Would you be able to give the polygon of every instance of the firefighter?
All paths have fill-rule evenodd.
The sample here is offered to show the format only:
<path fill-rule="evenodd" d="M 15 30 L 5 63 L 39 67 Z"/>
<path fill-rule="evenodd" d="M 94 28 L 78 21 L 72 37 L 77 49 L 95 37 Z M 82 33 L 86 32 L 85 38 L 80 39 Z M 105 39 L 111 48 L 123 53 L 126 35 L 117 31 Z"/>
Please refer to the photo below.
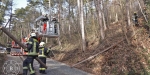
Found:
<path fill-rule="evenodd" d="M 48 14 L 45 14 L 44 12 L 43 17 L 45 17 L 41 20 L 44 22 L 48 21 L 49 19 L 48 18 Z"/>
<path fill-rule="evenodd" d="M 57 27 L 56 23 L 58 23 L 57 19 L 54 17 L 53 16 L 52 21 L 54 24 L 54 33 L 57 34 Z"/>
<path fill-rule="evenodd" d="M 48 14 L 44 13 L 42 15 L 35 20 L 35 22 L 37 22 L 41 20 L 43 22 L 45 22 L 49 20 L 48 18 Z"/>
<path fill-rule="evenodd" d="M 40 44 L 39 51 L 39 55 L 38 56 L 41 61 L 45 64 L 46 64 L 46 58 L 48 55 L 50 50 L 49 49 L 45 47 L 45 42 L 41 42 Z M 45 68 L 40 64 L 39 72 L 43 74 L 46 74 L 45 70 L 47 69 Z"/>
<path fill-rule="evenodd" d="M 7 49 L 7 54 L 10 54 L 11 50 L 11 46 L 12 46 L 10 42 L 11 41 L 8 41 L 7 45 L 6 48 L 7 46 L 6 51 Z"/>
<path fill-rule="evenodd" d="M 27 75 L 29 69 L 30 72 L 30 75 L 35 75 L 35 72 L 33 66 L 33 62 L 36 57 L 38 57 L 39 48 L 38 50 L 39 46 L 39 45 L 36 35 L 36 33 L 31 33 L 31 37 L 29 39 L 27 43 L 27 49 L 25 49 L 25 52 L 28 52 L 27 57 L 23 62 L 23 75 Z"/>
<path fill-rule="evenodd" d="M 134 12 L 134 20 L 135 26 L 138 26 L 139 25 L 138 20 L 138 16 L 136 12 Z"/>
<path fill-rule="evenodd" d="M 53 22 L 58 22 L 56 18 L 54 16 L 52 19 Z"/>
<path fill-rule="evenodd" d="M 43 14 L 44 18 L 42 19 L 41 19 L 43 23 L 43 33 L 46 33 L 47 27 L 47 22 L 49 19 L 48 20 L 48 15 L 47 14 Z"/>

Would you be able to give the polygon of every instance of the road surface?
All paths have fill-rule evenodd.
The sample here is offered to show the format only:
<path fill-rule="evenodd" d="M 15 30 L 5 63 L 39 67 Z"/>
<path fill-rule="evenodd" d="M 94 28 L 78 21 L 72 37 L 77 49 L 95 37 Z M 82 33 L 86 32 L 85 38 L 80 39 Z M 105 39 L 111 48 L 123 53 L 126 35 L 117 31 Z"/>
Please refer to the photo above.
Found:
<path fill-rule="evenodd" d="M 91 74 L 78 69 L 69 67 L 69 66 L 63 63 L 61 63 L 57 61 L 50 59 L 47 58 L 47 64 L 46 64 L 48 68 L 47 68 L 46 72 L 48 73 L 46 74 L 41 74 L 37 71 L 39 71 L 38 67 L 39 69 L 39 65 L 37 61 L 35 59 L 34 62 L 34 66 L 36 73 L 36 75 L 93 75 Z M 13 56 L 7 55 L 8 59 L 7 57 L 7 60 L 13 60 L 17 62 L 19 64 L 20 68 L 20 75 L 22 72 L 22 59 L 21 60 L 19 56 Z M 16 51 L 18 52 L 21 50 L 17 49 L 12 49 L 12 51 Z M 21 58 L 26 59 L 22 57 L 21 57 Z"/>

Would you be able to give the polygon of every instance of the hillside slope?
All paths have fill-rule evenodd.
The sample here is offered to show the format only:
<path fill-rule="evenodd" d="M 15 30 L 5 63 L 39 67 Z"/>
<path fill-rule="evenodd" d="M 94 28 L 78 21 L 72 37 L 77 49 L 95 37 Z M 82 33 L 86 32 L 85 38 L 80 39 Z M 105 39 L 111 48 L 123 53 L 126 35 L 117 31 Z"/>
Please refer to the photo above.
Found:
<path fill-rule="evenodd" d="M 150 44 L 147 32 L 148 31 L 141 26 L 139 27 L 130 27 L 128 31 L 128 33 L 126 30 L 124 25 L 120 23 L 116 23 L 110 25 L 108 30 L 104 31 L 106 32 L 106 38 L 98 43 L 99 40 L 96 38 L 95 37 L 93 41 L 92 38 L 87 44 L 87 49 L 84 53 L 79 47 L 74 47 L 71 49 L 67 50 L 67 47 L 63 47 L 60 51 L 58 47 L 53 48 L 59 52 L 57 52 L 55 51 L 56 56 L 55 60 L 60 60 L 58 61 L 64 62 L 70 65 L 72 65 L 89 57 L 90 56 L 95 54 L 109 47 L 119 41 L 123 39 L 126 39 L 126 40 L 123 41 L 112 48 L 105 52 L 104 52 L 95 58 L 91 60 L 85 62 L 81 64 L 76 66 L 78 68 L 94 74 L 97 75 L 150 75 L 150 71 L 149 73 L 150 67 L 150 62 L 149 55 L 150 49 L 149 44 Z M 127 32 L 127 38 L 125 36 L 125 33 Z M 129 42 L 127 42 L 127 40 L 128 38 Z"/>

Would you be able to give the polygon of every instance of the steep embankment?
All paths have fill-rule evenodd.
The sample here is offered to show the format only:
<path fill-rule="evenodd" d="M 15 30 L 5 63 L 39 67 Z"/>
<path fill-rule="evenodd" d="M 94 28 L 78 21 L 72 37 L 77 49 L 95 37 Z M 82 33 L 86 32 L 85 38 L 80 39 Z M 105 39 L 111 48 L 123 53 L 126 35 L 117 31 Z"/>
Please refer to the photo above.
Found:
<path fill-rule="evenodd" d="M 130 27 L 128 31 L 129 32 L 126 31 L 125 26 L 120 23 L 118 23 L 110 25 L 108 30 L 106 30 L 106 37 L 102 42 L 101 40 L 100 45 L 98 41 L 99 41 L 97 37 L 91 37 L 91 41 L 90 39 L 87 43 L 87 50 L 84 52 L 77 47 L 79 46 L 73 47 L 72 49 L 68 49 L 66 48 L 72 46 L 72 45 L 64 47 L 56 53 L 56 57 L 55 59 L 66 63 L 70 65 L 72 65 L 89 57 L 90 56 L 95 54 L 109 47 L 119 41 L 123 39 L 126 39 L 107 51 L 103 53 L 91 60 L 85 62 L 81 64 L 76 66 L 78 68 L 94 74 L 97 75 L 150 75 L 149 71 L 150 69 L 150 61 L 149 56 L 150 48 L 149 46 L 150 44 L 147 32 L 147 30 L 142 27 Z M 127 33 L 127 37 L 125 37 L 125 33 L 128 32 Z M 56 46 L 55 49 L 58 49 Z M 128 39 L 128 43 L 127 41 Z"/>

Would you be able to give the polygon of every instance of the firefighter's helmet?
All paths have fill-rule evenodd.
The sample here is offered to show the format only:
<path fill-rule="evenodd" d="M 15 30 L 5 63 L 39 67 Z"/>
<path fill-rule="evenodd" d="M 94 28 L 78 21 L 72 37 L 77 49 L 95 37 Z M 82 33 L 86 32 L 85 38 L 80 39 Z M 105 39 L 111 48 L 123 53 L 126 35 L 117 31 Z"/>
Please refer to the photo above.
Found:
<path fill-rule="evenodd" d="M 43 16 L 47 16 L 48 14 L 44 12 L 42 14 Z"/>
<path fill-rule="evenodd" d="M 56 17 L 54 17 L 53 16 L 52 21 L 56 21 Z"/>
<path fill-rule="evenodd" d="M 28 41 L 30 39 L 27 37 L 25 37 L 25 40 Z"/>
<path fill-rule="evenodd" d="M 134 15 L 137 15 L 137 12 L 134 12 Z"/>
<path fill-rule="evenodd" d="M 41 47 L 45 45 L 45 42 L 42 42 L 39 44 Z"/>
<path fill-rule="evenodd" d="M 36 33 L 31 33 L 31 37 L 36 37 Z"/>

